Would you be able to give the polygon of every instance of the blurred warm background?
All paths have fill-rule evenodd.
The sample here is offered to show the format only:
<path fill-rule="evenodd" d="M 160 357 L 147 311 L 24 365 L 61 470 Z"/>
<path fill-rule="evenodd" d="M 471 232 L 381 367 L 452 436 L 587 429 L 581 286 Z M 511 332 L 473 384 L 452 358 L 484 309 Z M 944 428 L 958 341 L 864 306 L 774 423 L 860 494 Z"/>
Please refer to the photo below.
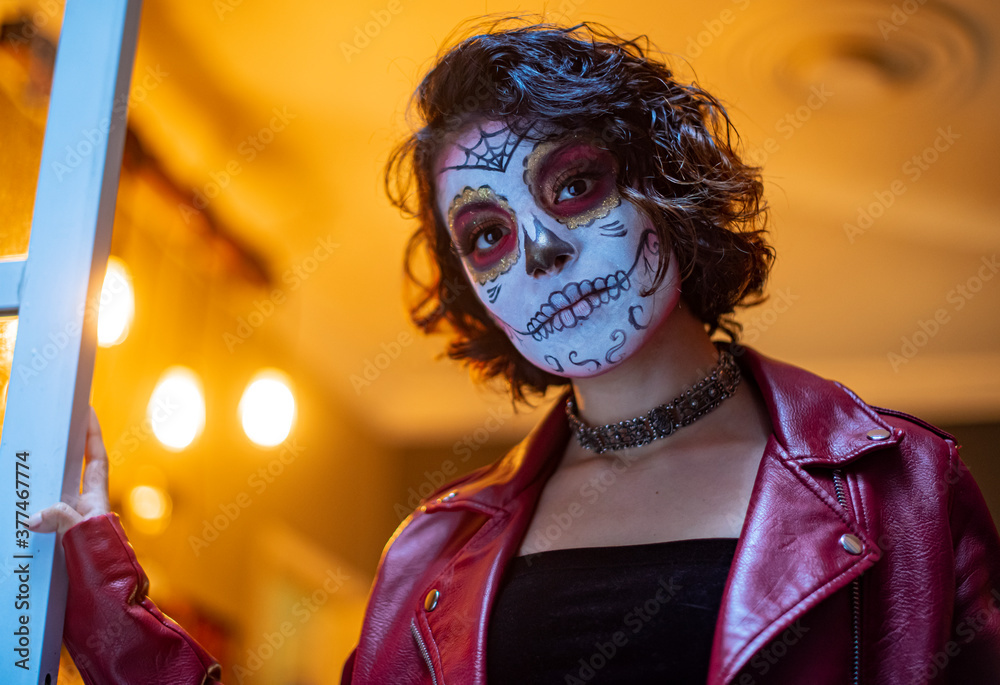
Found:
<path fill-rule="evenodd" d="M 146 0 L 141 24 L 124 161 L 92 397 L 112 460 L 112 499 L 152 580 L 152 596 L 221 658 L 228 682 L 308 685 L 339 682 L 339 669 L 357 635 L 363 603 L 383 544 L 415 501 L 444 478 L 495 459 L 537 420 L 530 410 L 514 415 L 502 393 L 473 386 L 461 369 L 438 357 L 443 341 L 420 338 L 405 316 L 400 258 L 410 227 L 387 202 L 381 190 L 381 170 L 392 144 L 404 134 L 407 97 L 450 33 L 474 8 L 457 0 L 243 1 Z M 545 3 L 483 2 L 475 12 L 541 12 L 555 22 L 599 21 L 625 34 L 646 33 L 688 75 L 725 101 L 743 136 L 745 153 L 766 167 L 778 259 L 768 303 L 743 315 L 748 344 L 841 381 L 872 403 L 912 412 L 955 432 L 993 510 L 1000 517 L 1000 277 L 1000 202 L 997 191 L 1000 5 L 986 0 L 852 0 L 834 3 L 746 0 L 662 3 L 643 0 L 562 0 Z M 62 8 L 56 1 L 0 0 L 0 199 L 3 209 L 0 256 L 25 252 Z M 17 324 L 0 321 L 0 382 L 5 386 Z M 278 640 L 285 621 L 294 634 Z"/>

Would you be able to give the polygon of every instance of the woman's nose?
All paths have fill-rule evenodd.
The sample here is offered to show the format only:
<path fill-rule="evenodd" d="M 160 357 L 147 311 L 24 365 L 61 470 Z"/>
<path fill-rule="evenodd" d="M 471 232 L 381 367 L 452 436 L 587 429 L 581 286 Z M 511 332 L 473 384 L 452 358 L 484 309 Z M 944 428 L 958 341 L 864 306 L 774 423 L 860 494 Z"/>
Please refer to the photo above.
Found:
<path fill-rule="evenodd" d="M 552 231 L 546 228 L 537 218 L 533 217 L 536 236 L 532 239 L 526 228 L 522 226 L 526 259 L 525 268 L 528 275 L 534 277 L 538 277 L 548 273 L 558 273 L 576 252 L 571 244 L 561 239 Z"/>

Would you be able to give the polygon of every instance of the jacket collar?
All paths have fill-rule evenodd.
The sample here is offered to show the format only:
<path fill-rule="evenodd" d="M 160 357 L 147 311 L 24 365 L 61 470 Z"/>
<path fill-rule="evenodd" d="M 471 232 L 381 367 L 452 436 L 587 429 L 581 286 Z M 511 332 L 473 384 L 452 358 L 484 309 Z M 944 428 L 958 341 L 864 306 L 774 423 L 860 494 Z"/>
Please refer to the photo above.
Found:
<path fill-rule="evenodd" d="M 823 465 L 835 467 L 849 463 L 864 453 L 897 443 L 902 436 L 870 407 L 840 383 L 824 379 L 808 371 L 765 356 L 747 347 L 734 344 L 731 349 L 742 369 L 754 379 L 767 405 L 775 438 L 788 459 L 804 465 Z M 873 431 L 888 431 L 890 437 L 874 440 L 868 435 Z"/>
<path fill-rule="evenodd" d="M 733 343 L 730 349 L 744 373 L 756 383 L 766 403 L 776 441 L 784 458 L 802 465 L 843 466 L 867 452 L 897 443 L 902 435 L 842 384 L 822 378 L 808 371 L 768 357 L 748 347 Z M 442 496 L 426 504 L 426 510 L 461 508 L 471 505 L 476 508 L 502 508 L 537 478 L 547 478 L 554 469 L 570 435 L 564 407 L 571 391 L 565 391 L 531 432 L 503 458 L 483 471 L 474 472 L 471 477 L 453 487 L 451 497 Z M 875 440 L 867 437 L 872 430 L 889 431 L 889 438 Z"/>
<path fill-rule="evenodd" d="M 424 505 L 426 511 L 470 507 L 477 509 L 501 508 L 519 496 L 525 488 L 540 478 L 546 479 L 555 468 L 570 436 L 569 428 L 565 413 L 565 404 L 570 395 L 570 390 L 560 395 L 556 402 L 527 436 L 501 459 L 483 470 L 474 472 L 466 479 L 455 484 L 440 496 Z"/>

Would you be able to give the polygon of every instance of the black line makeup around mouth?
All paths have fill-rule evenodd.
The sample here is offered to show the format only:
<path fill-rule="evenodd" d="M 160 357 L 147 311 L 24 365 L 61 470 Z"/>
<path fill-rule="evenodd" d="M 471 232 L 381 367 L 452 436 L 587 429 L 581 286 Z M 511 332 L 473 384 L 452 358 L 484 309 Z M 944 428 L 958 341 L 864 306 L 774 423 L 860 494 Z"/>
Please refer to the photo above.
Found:
<path fill-rule="evenodd" d="M 528 333 L 536 340 L 545 339 L 554 331 L 575 327 L 579 322 L 587 319 L 591 313 L 602 305 L 619 298 L 622 292 L 630 289 L 631 285 L 628 275 L 624 271 L 620 270 L 613 274 L 592 280 L 587 279 L 567 285 L 563 290 L 552 293 L 548 301 L 541 306 L 536 314 L 528 323 Z"/>
<path fill-rule="evenodd" d="M 551 293 L 547 301 L 542 304 L 528 322 L 524 331 L 515 331 L 521 335 L 530 336 L 539 341 L 548 338 L 550 334 L 568 328 L 572 328 L 588 318 L 599 307 L 617 299 L 632 286 L 631 277 L 644 252 L 649 248 L 649 242 L 655 238 L 655 231 L 647 230 L 642 235 L 633 263 L 627 272 L 620 270 L 602 277 L 569 283 L 562 289 Z"/>

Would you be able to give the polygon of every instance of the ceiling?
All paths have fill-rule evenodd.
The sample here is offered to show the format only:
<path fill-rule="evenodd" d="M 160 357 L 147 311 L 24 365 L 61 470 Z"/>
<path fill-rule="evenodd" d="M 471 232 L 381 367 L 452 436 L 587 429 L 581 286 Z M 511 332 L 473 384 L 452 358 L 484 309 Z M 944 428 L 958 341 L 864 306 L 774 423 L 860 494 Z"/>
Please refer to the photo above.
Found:
<path fill-rule="evenodd" d="M 988 0 L 812 3 L 783 0 L 728 0 L 667 4 L 645 0 L 564 0 L 547 3 L 388 0 L 277 2 L 147 0 L 144 4 L 130 114 L 132 129 L 175 179 L 204 194 L 211 210 L 262 263 L 289 301 L 264 323 L 376 432 L 394 444 L 447 442 L 484 423 L 490 410 L 507 405 L 502 396 L 473 386 L 462 369 L 438 357 L 445 341 L 420 337 L 408 322 L 402 300 L 401 256 L 411 226 L 390 206 L 381 188 L 382 167 L 394 142 L 405 134 L 407 98 L 456 25 L 472 16 L 495 12 L 542 13 L 555 22 L 599 21 L 624 34 L 644 33 L 729 107 L 750 158 L 764 165 L 777 257 L 768 303 L 743 313 L 748 344 L 843 382 L 867 400 L 950 422 L 1000 420 L 1000 264 L 1000 204 L 994 160 L 1000 159 L 998 46 L 1000 4 Z M 533 419 L 526 415 L 501 422 L 504 434 L 520 435 Z M 309 254 L 325 244 L 330 257 L 313 264 Z"/>

